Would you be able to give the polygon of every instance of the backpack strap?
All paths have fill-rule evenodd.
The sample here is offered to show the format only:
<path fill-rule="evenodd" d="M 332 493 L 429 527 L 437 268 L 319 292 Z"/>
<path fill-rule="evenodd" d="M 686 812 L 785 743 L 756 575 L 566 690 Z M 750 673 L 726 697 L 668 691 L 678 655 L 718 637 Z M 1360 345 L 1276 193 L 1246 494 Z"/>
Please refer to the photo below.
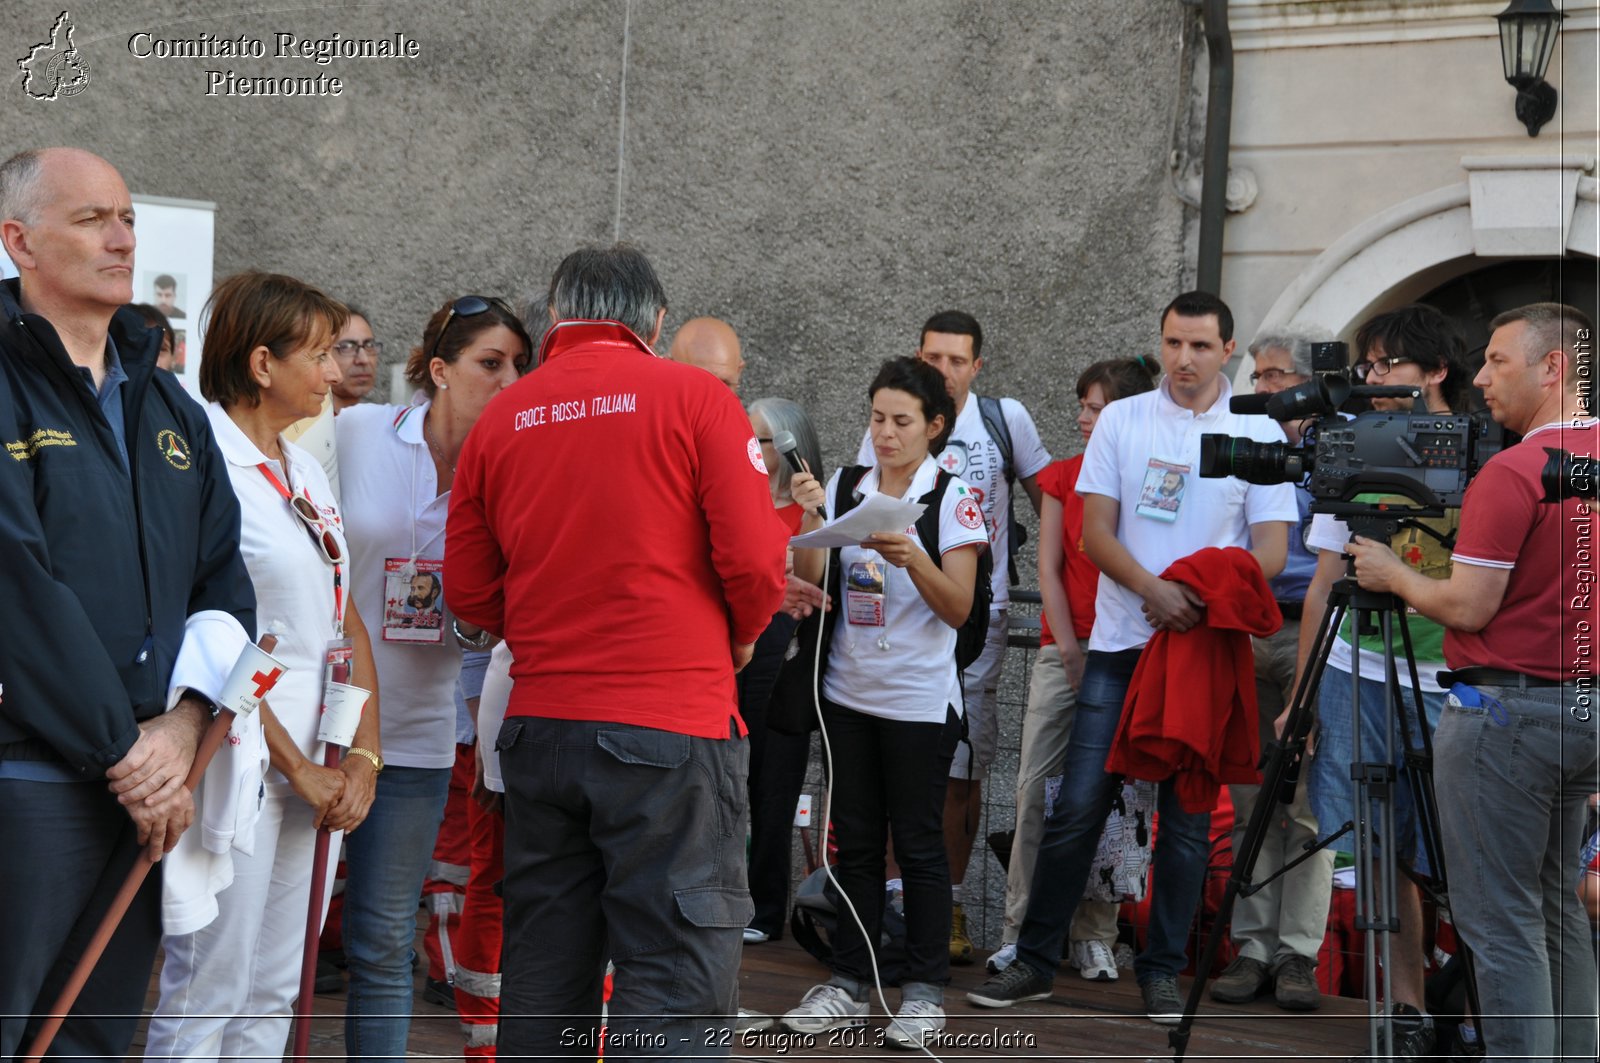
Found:
<path fill-rule="evenodd" d="M 1016 479 L 1013 457 L 1013 444 L 1008 424 L 1005 418 L 1002 405 L 999 399 L 981 395 L 977 397 L 981 419 L 987 431 L 996 444 L 1002 457 L 1003 473 L 1009 487 Z"/>
<path fill-rule="evenodd" d="M 869 466 L 854 465 L 841 468 L 835 496 L 832 518 L 836 519 L 857 506 L 859 500 L 856 496 L 856 489 L 869 470 Z"/>
<path fill-rule="evenodd" d="M 942 559 L 939 548 L 940 536 L 940 518 L 942 507 L 942 501 L 953 475 L 941 468 L 937 474 L 933 488 L 918 500 L 926 506 L 924 513 L 918 518 L 915 526 L 925 551 L 942 570 Z"/>

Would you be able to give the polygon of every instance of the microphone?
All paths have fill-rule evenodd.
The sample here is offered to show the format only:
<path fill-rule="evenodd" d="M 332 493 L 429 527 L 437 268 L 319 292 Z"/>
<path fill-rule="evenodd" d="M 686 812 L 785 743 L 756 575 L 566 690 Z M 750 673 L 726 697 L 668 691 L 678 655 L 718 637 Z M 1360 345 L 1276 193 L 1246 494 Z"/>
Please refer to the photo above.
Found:
<path fill-rule="evenodd" d="M 1252 394 L 1245 395 L 1236 395 L 1230 398 L 1229 405 L 1230 412 L 1237 414 L 1256 415 L 1264 415 L 1269 413 L 1269 405 L 1272 395 L 1258 394 Z"/>
<path fill-rule="evenodd" d="M 778 431 L 773 434 L 772 441 L 774 447 L 786 460 L 794 472 L 801 472 L 805 471 L 798 453 L 798 444 L 793 434 L 787 431 Z M 814 511 L 826 521 L 827 515 L 824 507 L 820 506 Z"/>

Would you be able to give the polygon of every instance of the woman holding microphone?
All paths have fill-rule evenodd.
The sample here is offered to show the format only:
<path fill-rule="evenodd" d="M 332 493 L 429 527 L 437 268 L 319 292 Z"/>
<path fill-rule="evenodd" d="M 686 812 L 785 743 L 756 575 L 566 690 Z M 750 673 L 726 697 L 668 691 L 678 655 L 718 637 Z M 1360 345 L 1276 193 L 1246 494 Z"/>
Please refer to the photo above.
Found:
<path fill-rule="evenodd" d="M 782 1022 L 793 1031 L 812 1034 L 864 1024 L 877 971 L 867 942 L 877 943 L 884 899 L 886 843 L 891 835 L 903 882 L 907 934 L 901 1008 L 886 1030 L 887 1040 L 901 1047 L 918 1048 L 944 1028 L 943 988 L 948 982 L 951 889 L 941 826 L 947 773 L 962 730 L 962 698 L 955 658 L 957 630 L 970 615 L 980 551 L 989 547 L 982 514 L 967 484 L 940 471 L 932 456 L 944 447 L 956 414 L 942 375 L 913 357 L 885 361 L 869 389 L 875 467 L 836 471 L 825 494 L 829 516 L 840 514 L 845 490 L 861 501 L 875 494 L 925 502 L 937 512 L 937 559 L 926 552 L 918 530 L 878 534 L 839 552 L 839 571 L 829 575 L 837 616 L 820 691 L 826 750 L 831 750 L 832 819 L 839 851 L 836 878 L 861 924 L 841 909 L 829 982 L 813 987 Z M 814 477 L 796 472 L 790 485 L 794 500 L 809 510 L 824 502 Z M 824 559 L 820 550 L 796 550 L 796 573 L 814 582 L 820 580 Z"/>
<path fill-rule="evenodd" d="M 242 515 L 240 546 L 257 594 L 260 628 L 278 636 L 273 655 L 288 668 L 256 714 L 234 722 L 228 741 L 244 759 L 266 753 L 271 770 L 244 772 L 219 793 L 209 774 L 203 788 L 207 849 L 230 844 L 232 882 L 216 897 L 217 916 L 198 930 L 165 936 L 160 998 L 148 1029 L 147 1059 L 277 1058 L 283 1055 L 298 989 L 317 830 L 354 831 L 364 820 L 373 800 L 380 756 L 377 687 L 368 635 L 344 585 L 348 562 L 341 514 L 320 463 L 280 436 L 293 422 L 318 413 L 339 372 L 330 347 L 347 314 L 344 307 L 317 289 L 287 276 L 250 272 L 223 280 L 210 299 L 205 358 L 198 377 L 213 433 L 225 460 Z M 317 739 L 326 653 L 341 636 L 352 640 L 354 685 L 371 691 L 351 748 L 338 768 L 323 767 L 323 743 Z M 232 820 L 219 823 L 214 814 L 231 804 Z M 168 460 L 181 472 L 182 447 Z M 168 926 L 174 915 L 168 888 Z"/>

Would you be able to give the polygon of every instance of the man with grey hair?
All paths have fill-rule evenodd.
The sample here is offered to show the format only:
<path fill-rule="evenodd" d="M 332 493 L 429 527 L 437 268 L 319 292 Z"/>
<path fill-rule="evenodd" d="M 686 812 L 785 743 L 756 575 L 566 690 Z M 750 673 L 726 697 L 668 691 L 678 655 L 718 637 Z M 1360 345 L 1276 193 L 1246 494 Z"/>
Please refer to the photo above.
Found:
<path fill-rule="evenodd" d="M 445 552 L 449 606 L 462 620 L 503 636 L 511 649 L 514 686 L 496 746 L 506 787 L 505 942 L 498 1051 L 503 1057 L 594 1056 L 598 1045 L 605 963 L 616 964 L 607 1022 L 607 1055 L 729 1055 L 742 934 L 754 914 L 745 875 L 748 745 L 736 705 L 735 678 L 782 599 L 787 531 L 772 506 L 761 448 L 734 393 L 707 373 L 654 355 L 667 299 L 642 253 L 622 246 L 574 251 L 554 272 L 539 367 L 491 401 L 462 450 L 452 494 Z"/>
<path fill-rule="evenodd" d="M 1213 1000 L 1246 1004 L 1271 985 L 1277 1005 L 1287 1010 L 1313 1010 L 1321 1004 L 1315 969 L 1331 900 L 1332 853 L 1325 848 L 1256 892 L 1237 898 L 1230 929 L 1238 955 L 1210 989 Z M 1275 739 L 1275 721 L 1293 697 L 1300 621 L 1306 595 L 1318 558 L 1306 548 L 1304 536 L 1310 521 L 1311 496 L 1303 486 L 1296 486 L 1299 524 L 1291 529 L 1285 567 L 1268 582 L 1285 620 L 1282 627 L 1270 637 L 1253 639 L 1261 749 Z M 1311 346 L 1330 337 L 1307 328 L 1287 328 L 1260 334 L 1248 348 L 1255 362 L 1249 378 L 1257 395 L 1272 395 L 1311 379 Z M 1274 813 L 1253 869 L 1252 882 L 1261 884 L 1303 853 L 1303 845 L 1318 838 L 1318 823 L 1308 804 L 1306 776 L 1302 772 L 1291 802 Z M 1262 787 L 1254 783 L 1229 786 L 1234 810 L 1232 845 L 1236 859 L 1244 850 L 1244 836 Z M 1300 419 L 1279 422 L 1291 446 L 1303 445 Z"/>
<path fill-rule="evenodd" d="M 0 165 L 0 238 L 20 277 L 0 283 L 0 585 L 16 606 L 0 634 L 0 852 L 0 1058 L 11 1059 L 49 1010 L 117 890 L 141 855 L 160 861 L 193 820 L 196 808 L 184 783 L 211 706 L 202 691 L 215 695 L 254 624 L 255 597 L 239 551 L 240 510 L 204 413 L 171 374 L 154 371 L 161 338 L 131 306 L 135 242 L 131 196 L 115 167 L 85 150 L 56 148 L 19 153 Z M 162 864 L 140 889 L 51 1048 L 51 1055 L 120 1059 L 127 1053 L 146 995 L 161 930 Z"/>

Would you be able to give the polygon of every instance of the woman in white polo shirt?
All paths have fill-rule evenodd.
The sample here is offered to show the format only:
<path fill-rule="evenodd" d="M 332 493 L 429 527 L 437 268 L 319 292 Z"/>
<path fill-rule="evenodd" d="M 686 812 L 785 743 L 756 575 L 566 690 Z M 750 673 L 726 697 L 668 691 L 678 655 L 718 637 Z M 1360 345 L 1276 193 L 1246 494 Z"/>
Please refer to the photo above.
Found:
<path fill-rule="evenodd" d="M 346 543 L 334 494 L 318 461 L 280 436 L 291 423 L 317 412 L 340 374 L 330 349 L 347 311 L 329 296 L 291 277 L 252 272 L 225 279 L 212 296 L 199 386 L 241 510 L 240 546 L 256 591 L 260 630 L 278 635 L 274 655 L 289 667 L 257 713 L 234 724 L 229 743 L 246 750 L 266 749 L 271 769 L 235 779 L 235 821 L 207 825 L 208 839 L 232 829 L 231 882 L 217 897 L 217 917 L 193 933 L 166 935 L 160 999 L 149 1027 L 146 1054 L 151 1059 L 277 1058 L 284 1052 L 298 987 L 317 828 L 351 832 L 362 823 L 372 802 L 380 758 L 376 685 L 368 638 L 354 603 L 345 597 Z M 324 748 L 317 735 L 325 654 L 341 633 L 354 643 L 353 684 L 372 691 L 353 745 L 338 769 L 322 767 Z M 214 804 L 209 775 L 205 805 Z"/>
<path fill-rule="evenodd" d="M 813 1034 L 864 1023 L 875 978 L 866 941 L 877 942 L 884 900 L 886 841 L 891 833 L 901 873 L 907 934 L 901 1008 L 885 1032 L 888 1039 L 904 1047 L 918 1047 L 944 1027 L 943 988 L 948 982 L 951 893 L 941 815 L 949 767 L 961 732 L 962 697 L 955 661 L 956 631 L 970 611 L 980 553 L 989 543 L 981 511 L 965 482 L 950 476 L 938 504 L 938 560 L 928 556 L 916 531 L 877 534 L 840 552 L 840 572 L 830 575 L 837 617 L 822 686 L 822 717 L 832 755 L 832 821 L 839 849 L 836 876 L 865 928 L 866 938 L 846 911 L 840 911 L 830 981 L 812 988 L 783 1021 L 790 1030 Z M 956 414 L 942 375 L 913 357 L 885 361 L 869 389 L 875 468 L 850 470 L 861 500 L 876 493 L 916 501 L 934 489 L 941 473 L 931 455 L 943 448 Z M 822 500 L 814 477 L 798 472 L 791 482 L 791 496 L 809 510 Z M 821 551 L 798 550 L 795 565 L 801 578 L 821 579 Z M 826 492 L 830 514 L 839 511 L 840 470 Z"/>
<path fill-rule="evenodd" d="M 381 730 L 386 763 L 368 824 L 345 845 L 347 874 L 342 933 L 350 977 L 345 1030 L 347 1054 L 368 1059 L 405 1058 L 413 991 L 411 965 L 417 903 L 440 826 L 456 751 L 455 689 L 463 646 L 482 649 L 489 644 L 482 631 L 455 623 L 448 612 L 449 590 L 443 569 L 446 519 L 455 466 L 464 439 L 490 400 L 525 370 L 533 348 L 521 320 L 500 300 L 465 295 L 434 312 L 407 364 L 406 378 L 421 400 L 410 406 L 365 404 L 347 408 L 336 420 L 341 490 L 352 561 L 352 596 L 368 617 L 378 674 L 387 692 Z"/>

